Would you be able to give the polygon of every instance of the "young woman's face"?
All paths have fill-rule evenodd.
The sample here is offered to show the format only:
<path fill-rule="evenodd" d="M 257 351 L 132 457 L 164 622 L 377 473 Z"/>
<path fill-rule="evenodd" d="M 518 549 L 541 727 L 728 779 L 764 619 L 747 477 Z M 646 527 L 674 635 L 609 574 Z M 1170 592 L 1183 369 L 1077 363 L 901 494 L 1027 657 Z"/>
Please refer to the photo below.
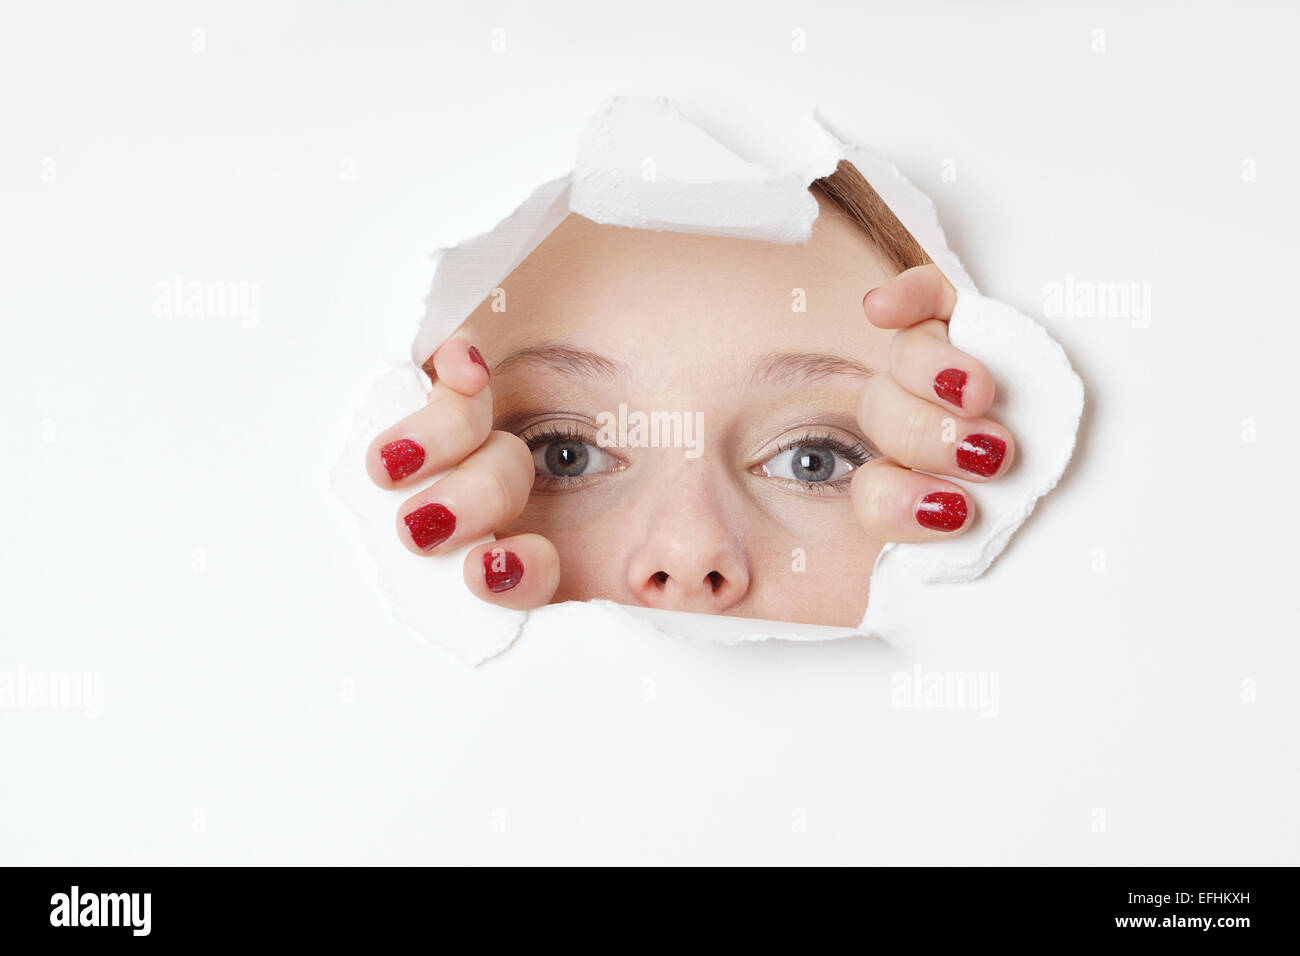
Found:
<path fill-rule="evenodd" d="M 602 598 L 624 604 L 856 627 L 865 612 L 870 572 L 881 545 L 858 530 L 849 502 L 852 470 L 876 454 L 855 420 L 864 377 L 886 366 L 891 333 L 873 327 L 863 318 L 862 295 L 895 275 L 854 223 L 822 199 L 821 211 L 808 244 L 790 245 L 603 226 L 571 214 L 503 283 L 504 297 L 490 297 L 469 317 L 492 371 L 495 428 L 516 433 L 532 448 L 537 474 L 528 505 L 506 533 L 536 532 L 552 540 L 562 561 L 557 601 Z M 654 413 L 662 425 L 673 412 L 681 429 L 660 428 L 659 446 L 645 447 Z"/>

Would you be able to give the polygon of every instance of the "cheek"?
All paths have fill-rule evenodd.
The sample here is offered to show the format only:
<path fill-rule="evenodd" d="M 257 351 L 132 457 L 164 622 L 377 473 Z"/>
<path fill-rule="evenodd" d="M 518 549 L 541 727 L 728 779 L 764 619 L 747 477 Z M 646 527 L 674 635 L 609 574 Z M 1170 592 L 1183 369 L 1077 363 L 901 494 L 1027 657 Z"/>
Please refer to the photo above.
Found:
<path fill-rule="evenodd" d="M 761 541 L 750 541 L 749 553 L 754 579 L 752 616 L 780 620 L 798 620 L 834 626 L 858 627 L 865 613 L 872 567 L 884 543 L 868 538 L 858 527 L 846 501 L 843 508 L 818 505 L 801 506 L 785 517 L 774 533 L 766 533 Z"/>

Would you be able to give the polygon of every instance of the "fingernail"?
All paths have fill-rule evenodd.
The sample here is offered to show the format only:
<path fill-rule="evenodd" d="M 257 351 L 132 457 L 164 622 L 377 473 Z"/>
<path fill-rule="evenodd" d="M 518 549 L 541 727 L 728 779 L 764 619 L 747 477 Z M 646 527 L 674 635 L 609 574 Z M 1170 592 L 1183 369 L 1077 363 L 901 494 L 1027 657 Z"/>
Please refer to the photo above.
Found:
<path fill-rule="evenodd" d="M 962 527 L 966 520 L 968 514 L 966 501 L 963 495 L 955 493 L 933 492 L 922 498 L 915 514 L 917 522 L 928 529 L 944 531 L 954 531 Z"/>
<path fill-rule="evenodd" d="M 453 513 L 443 505 L 434 503 L 423 506 L 405 516 L 404 520 L 414 543 L 422 550 L 428 550 L 444 542 L 454 533 L 456 526 L 456 519 Z"/>
<path fill-rule="evenodd" d="M 523 564 L 516 553 L 502 548 L 495 548 L 483 555 L 483 566 L 485 581 L 490 592 L 498 593 L 512 589 L 519 584 L 524 572 Z"/>
<path fill-rule="evenodd" d="M 384 445 L 380 450 L 380 456 L 391 480 L 396 482 L 418 471 L 425 461 L 425 451 L 419 443 L 408 439 L 401 439 Z"/>
<path fill-rule="evenodd" d="M 967 378 L 967 372 L 954 368 L 948 368 L 938 373 L 933 384 L 934 390 L 940 398 L 958 407 L 963 407 L 963 393 Z"/>
<path fill-rule="evenodd" d="M 469 346 L 468 353 L 471 361 L 479 365 L 490 375 L 490 371 L 480 351 L 474 346 Z"/>
<path fill-rule="evenodd" d="M 1005 456 L 1006 444 L 1003 440 L 995 436 L 984 434 L 970 434 L 956 446 L 956 461 L 959 467 L 966 471 L 985 477 L 989 477 L 997 473 Z"/>

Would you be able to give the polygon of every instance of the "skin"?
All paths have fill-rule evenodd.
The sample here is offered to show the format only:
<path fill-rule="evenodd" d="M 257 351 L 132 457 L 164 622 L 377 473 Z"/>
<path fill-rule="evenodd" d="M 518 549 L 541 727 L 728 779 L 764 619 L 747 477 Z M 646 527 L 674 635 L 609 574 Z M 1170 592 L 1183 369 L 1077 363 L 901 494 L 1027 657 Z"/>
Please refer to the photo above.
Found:
<path fill-rule="evenodd" d="M 367 471 L 381 487 L 419 490 L 398 509 L 397 534 L 411 551 L 436 556 L 491 532 L 498 540 L 472 549 L 465 561 L 466 586 L 482 599 L 521 610 L 553 601 L 602 598 L 625 604 L 854 627 L 865 613 L 871 567 L 886 541 L 926 541 L 966 532 L 978 518 L 967 495 L 969 518 L 953 533 L 926 529 L 914 517 L 922 496 L 963 489 L 925 471 L 975 482 L 1000 478 L 1014 459 L 1014 444 L 1006 429 L 982 416 L 994 398 L 994 383 L 984 366 L 946 341 L 955 292 L 933 265 L 896 275 L 855 224 L 820 196 L 821 212 L 807 244 L 789 245 L 602 226 L 572 214 L 504 281 L 505 312 L 486 299 L 432 357 L 435 384 L 427 406 L 378 435 L 367 454 Z M 597 415 L 622 405 L 632 411 L 702 413 L 700 454 L 690 458 L 681 447 L 598 447 Z M 960 470 L 954 459 L 955 442 L 974 432 L 999 436 L 1009 449 L 997 474 L 988 479 Z M 437 547 L 421 552 L 407 531 L 404 516 L 433 501 L 456 514 L 456 533 Z M 401 437 L 419 442 L 429 454 L 422 469 L 394 484 L 383 468 L 379 449 Z M 557 431 L 587 445 L 587 473 L 575 478 L 550 475 L 545 452 Z M 485 585 L 483 556 L 495 548 L 512 550 L 523 562 L 524 576 L 512 589 L 494 594 Z M 835 460 L 829 481 L 796 481 L 791 444 Z M 952 367 L 968 373 L 960 409 L 938 397 L 932 384 L 938 372 Z M 479 349 L 493 373 L 471 360 L 470 346 Z M 806 311 L 795 311 L 795 289 L 804 290 Z M 431 474 L 455 468 L 430 486 Z M 848 446 L 840 455 L 827 442 Z"/>

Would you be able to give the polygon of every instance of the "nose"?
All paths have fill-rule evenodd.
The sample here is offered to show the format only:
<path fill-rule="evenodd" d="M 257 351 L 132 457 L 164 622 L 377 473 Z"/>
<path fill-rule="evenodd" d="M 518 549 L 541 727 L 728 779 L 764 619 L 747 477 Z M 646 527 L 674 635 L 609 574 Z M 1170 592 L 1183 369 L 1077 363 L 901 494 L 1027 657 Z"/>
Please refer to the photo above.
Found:
<path fill-rule="evenodd" d="M 750 581 L 744 554 L 728 530 L 721 514 L 705 494 L 696 493 L 695 500 L 682 501 L 680 495 L 692 493 L 678 488 L 679 496 L 657 511 L 642 542 L 632 553 L 628 567 L 628 585 L 636 602 L 649 607 L 705 613 L 721 613 L 735 606 L 747 593 Z"/>

